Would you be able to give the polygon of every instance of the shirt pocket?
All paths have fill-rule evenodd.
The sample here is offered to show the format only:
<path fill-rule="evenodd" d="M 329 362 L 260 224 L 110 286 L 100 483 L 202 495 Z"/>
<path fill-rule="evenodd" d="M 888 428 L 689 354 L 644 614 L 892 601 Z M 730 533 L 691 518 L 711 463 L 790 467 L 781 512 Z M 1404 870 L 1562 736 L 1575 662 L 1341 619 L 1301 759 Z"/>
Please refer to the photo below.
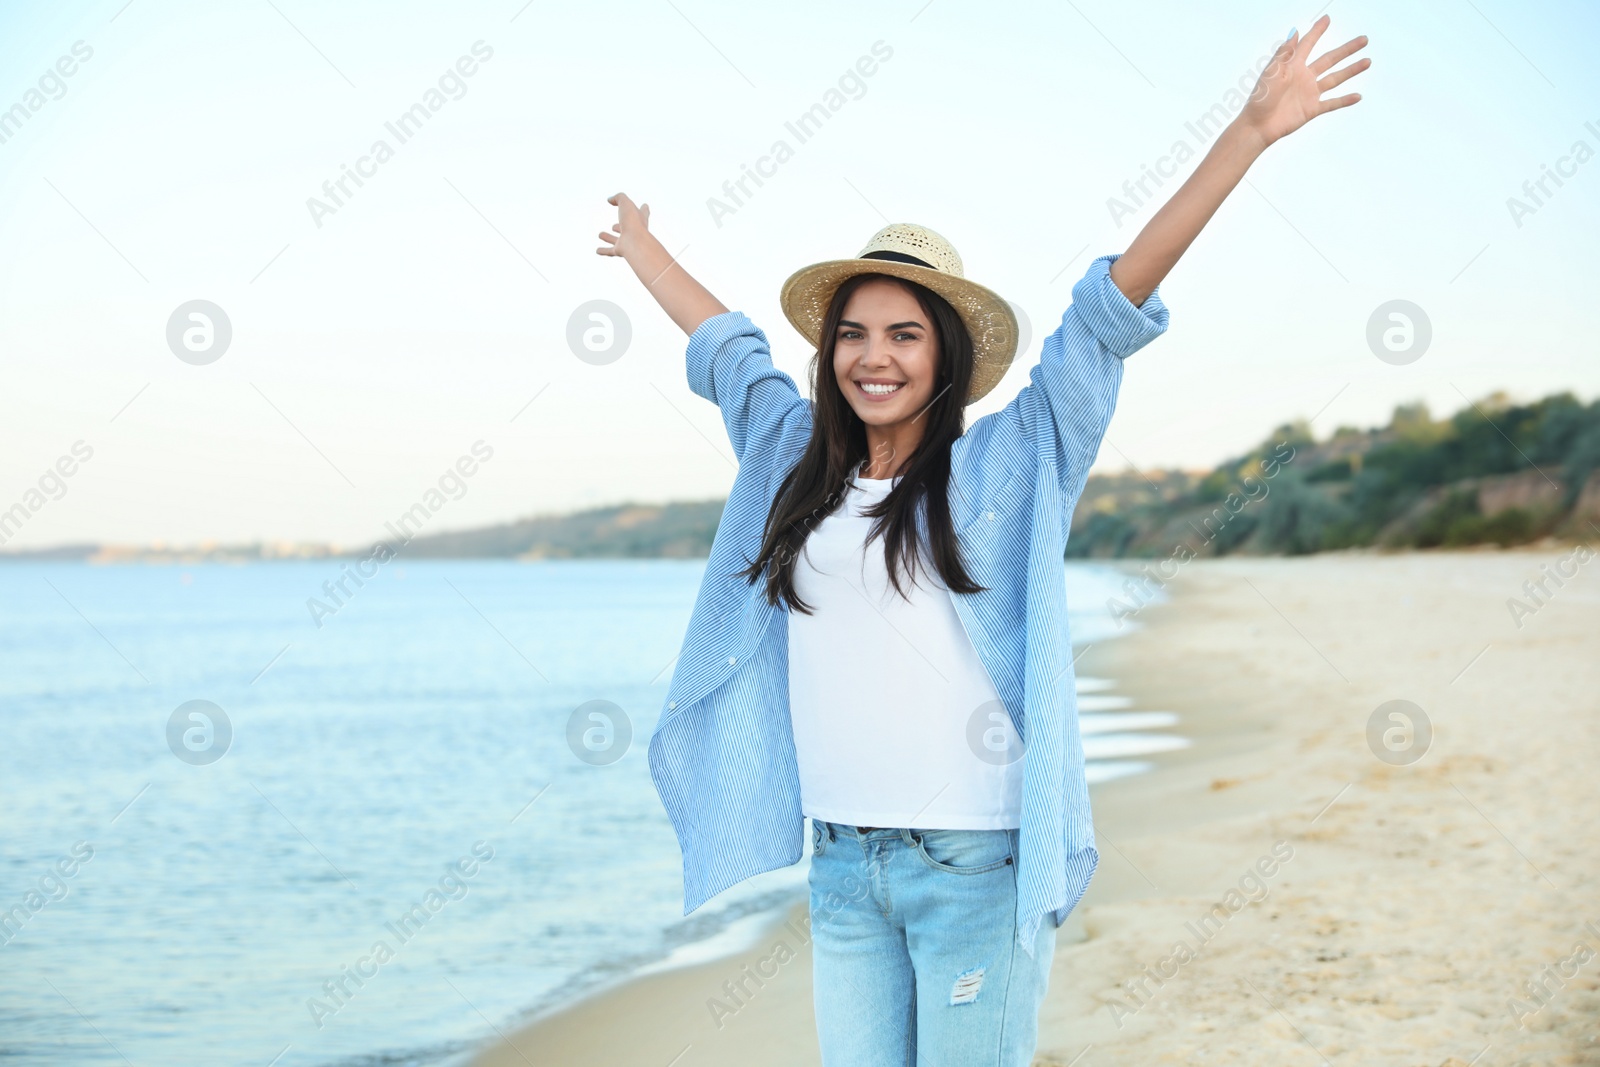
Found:
<path fill-rule="evenodd" d="M 995 528 L 1014 521 L 1023 514 L 1026 508 L 1027 482 L 1019 472 L 1015 472 L 998 486 L 968 499 L 972 510 L 961 527 L 962 532 L 982 532 L 987 528 Z"/>
<path fill-rule="evenodd" d="M 1002 548 L 1016 543 L 1020 532 L 1031 528 L 1029 488 L 1030 480 L 1018 472 L 995 488 L 983 493 L 970 502 L 973 510 L 958 531 L 958 537 L 972 577 L 982 585 L 993 586 L 997 579 L 998 560 L 1006 555 Z"/>

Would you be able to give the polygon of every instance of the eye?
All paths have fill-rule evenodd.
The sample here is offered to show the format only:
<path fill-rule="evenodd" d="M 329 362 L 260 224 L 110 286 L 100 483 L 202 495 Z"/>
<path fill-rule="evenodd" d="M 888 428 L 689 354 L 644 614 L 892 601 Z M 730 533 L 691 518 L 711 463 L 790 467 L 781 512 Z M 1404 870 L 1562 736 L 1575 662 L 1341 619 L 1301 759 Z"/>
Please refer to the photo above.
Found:
<path fill-rule="evenodd" d="M 895 335 L 896 339 L 904 339 L 910 341 L 915 341 L 919 339 L 919 337 L 916 333 L 909 331 L 900 331 Z"/>
<path fill-rule="evenodd" d="M 847 328 L 840 330 L 839 335 L 840 339 L 851 340 L 858 338 L 860 336 L 859 331 Z"/>

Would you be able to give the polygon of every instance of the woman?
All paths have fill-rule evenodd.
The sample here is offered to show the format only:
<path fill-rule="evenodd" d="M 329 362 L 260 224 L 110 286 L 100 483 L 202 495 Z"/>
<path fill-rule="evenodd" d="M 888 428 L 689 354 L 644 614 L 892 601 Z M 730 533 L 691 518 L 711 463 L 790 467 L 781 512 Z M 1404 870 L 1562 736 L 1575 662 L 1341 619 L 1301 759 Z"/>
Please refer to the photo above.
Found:
<path fill-rule="evenodd" d="M 651 771 L 684 851 L 686 914 L 731 884 L 802 858 L 804 818 L 812 818 L 811 927 L 817 1029 L 825 1064 L 1029 1064 L 1058 926 L 1081 897 L 1098 862 L 1078 732 L 1062 563 L 1069 519 L 1114 408 L 1124 359 L 1167 329 L 1168 315 L 1156 288 L 1262 150 L 1319 114 L 1357 102 L 1357 93 L 1325 101 L 1320 95 L 1368 67 L 1367 59 L 1327 72 L 1367 43 L 1362 36 L 1307 62 L 1329 19 L 1282 43 L 1241 111 L 1186 182 L 1123 253 L 1094 260 L 1019 396 L 962 432 L 963 408 L 996 385 L 1016 352 L 1016 320 L 1004 299 L 968 279 L 950 243 L 918 225 L 886 226 L 856 258 L 813 264 L 790 277 L 781 294 L 787 318 L 816 347 L 809 403 L 772 363 L 764 334 L 689 277 L 648 230 L 648 209 L 617 193 L 618 219 L 598 252 L 623 257 L 689 338 L 687 375 L 694 391 L 719 405 L 739 464 L 650 753 Z"/>

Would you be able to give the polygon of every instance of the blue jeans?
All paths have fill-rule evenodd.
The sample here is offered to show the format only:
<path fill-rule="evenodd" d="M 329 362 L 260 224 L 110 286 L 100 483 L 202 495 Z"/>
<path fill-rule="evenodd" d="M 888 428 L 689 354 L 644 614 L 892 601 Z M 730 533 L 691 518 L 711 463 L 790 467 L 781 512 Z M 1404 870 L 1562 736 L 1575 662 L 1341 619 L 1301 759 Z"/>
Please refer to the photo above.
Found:
<path fill-rule="evenodd" d="M 911 830 L 900 828 L 860 828 L 813 820 L 813 857 L 809 874 L 815 1012 L 823 1067 L 1005 1067 L 1030 1065 L 1036 1041 L 1038 1011 L 1046 990 L 1057 932 L 1048 915 L 1040 926 L 1032 959 L 1018 945 L 1015 931 L 1017 830 Z"/>

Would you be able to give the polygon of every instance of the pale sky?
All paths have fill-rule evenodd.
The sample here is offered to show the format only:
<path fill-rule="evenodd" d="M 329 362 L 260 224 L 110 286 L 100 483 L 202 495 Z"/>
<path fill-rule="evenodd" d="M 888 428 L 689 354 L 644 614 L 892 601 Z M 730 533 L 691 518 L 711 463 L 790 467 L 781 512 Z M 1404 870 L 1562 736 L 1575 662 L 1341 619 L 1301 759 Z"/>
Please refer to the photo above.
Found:
<path fill-rule="evenodd" d="M 434 519 L 430 532 L 609 503 L 723 496 L 736 470 L 717 410 L 686 386 L 683 337 L 620 261 L 593 253 L 618 189 L 652 205 L 652 226 L 693 275 L 767 331 L 776 363 L 803 385 L 811 352 L 778 310 L 778 286 L 801 265 L 854 254 L 887 221 L 917 221 L 952 240 L 972 277 L 1019 304 L 1032 324 L 1031 344 L 969 422 L 1015 396 L 1093 256 L 1123 250 L 1200 155 L 1119 226 L 1107 202 L 1180 142 L 1205 150 L 1188 127 L 1294 27 L 1309 28 L 1317 8 L 1256 0 L 1225 4 L 975 4 L 946 0 L 787 6 L 664 0 L 612 5 L 371 3 L 110 1 L 6 6 L 0 36 L 0 121 L 0 511 L 19 501 L 80 440 L 93 452 L 5 545 L 293 540 L 368 543 L 480 441 L 494 451 Z M 1320 51 L 1365 32 L 1373 68 L 1350 83 L 1364 101 L 1320 118 L 1269 150 L 1160 289 L 1172 315 L 1169 333 L 1133 357 L 1098 469 L 1208 466 L 1254 444 L 1285 419 L 1316 416 L 1315 430 L 1384 422 L 1395 403 L 1422 398 L 1439 414 L 1500 388 L 1526 400 L 1568 388 L 1586 400 L 1600 392 L 1593 238 L 1600 230 L 1600 80 L 1592 60 L 1600 19 L 1595 5 L 1487 0 L 1399 5 L 1336 0 Z M 1433 323 L 1431 348 L 1407 366 L 1380 361 L 1365 342 L 1373 310 L 1395 298 L 1419 304 Z M 618 304 L 632 321 L 629 349 L 605 366 L 580 360 L 566 344 L 568 318 L 591 299 Z M 193 299 L 217 304 L 232 322 L 231 344 L 213 363 L 185 363 L 167 345 L 168 318 Z M 884 58 L 816 135 L 800 145 L 784 124 L 823 99 L 876 43 Z M 795 153 L 720 226 L 706 202 L 783 138 Z M 318 221 L 306 203 L 384 139 L 393 153 Z M 1518 221 L 1506 201 L 1558 163 L 1569 175 Z M 434 113 L 404 144 L 384 127 L 441 86 Z"/>

